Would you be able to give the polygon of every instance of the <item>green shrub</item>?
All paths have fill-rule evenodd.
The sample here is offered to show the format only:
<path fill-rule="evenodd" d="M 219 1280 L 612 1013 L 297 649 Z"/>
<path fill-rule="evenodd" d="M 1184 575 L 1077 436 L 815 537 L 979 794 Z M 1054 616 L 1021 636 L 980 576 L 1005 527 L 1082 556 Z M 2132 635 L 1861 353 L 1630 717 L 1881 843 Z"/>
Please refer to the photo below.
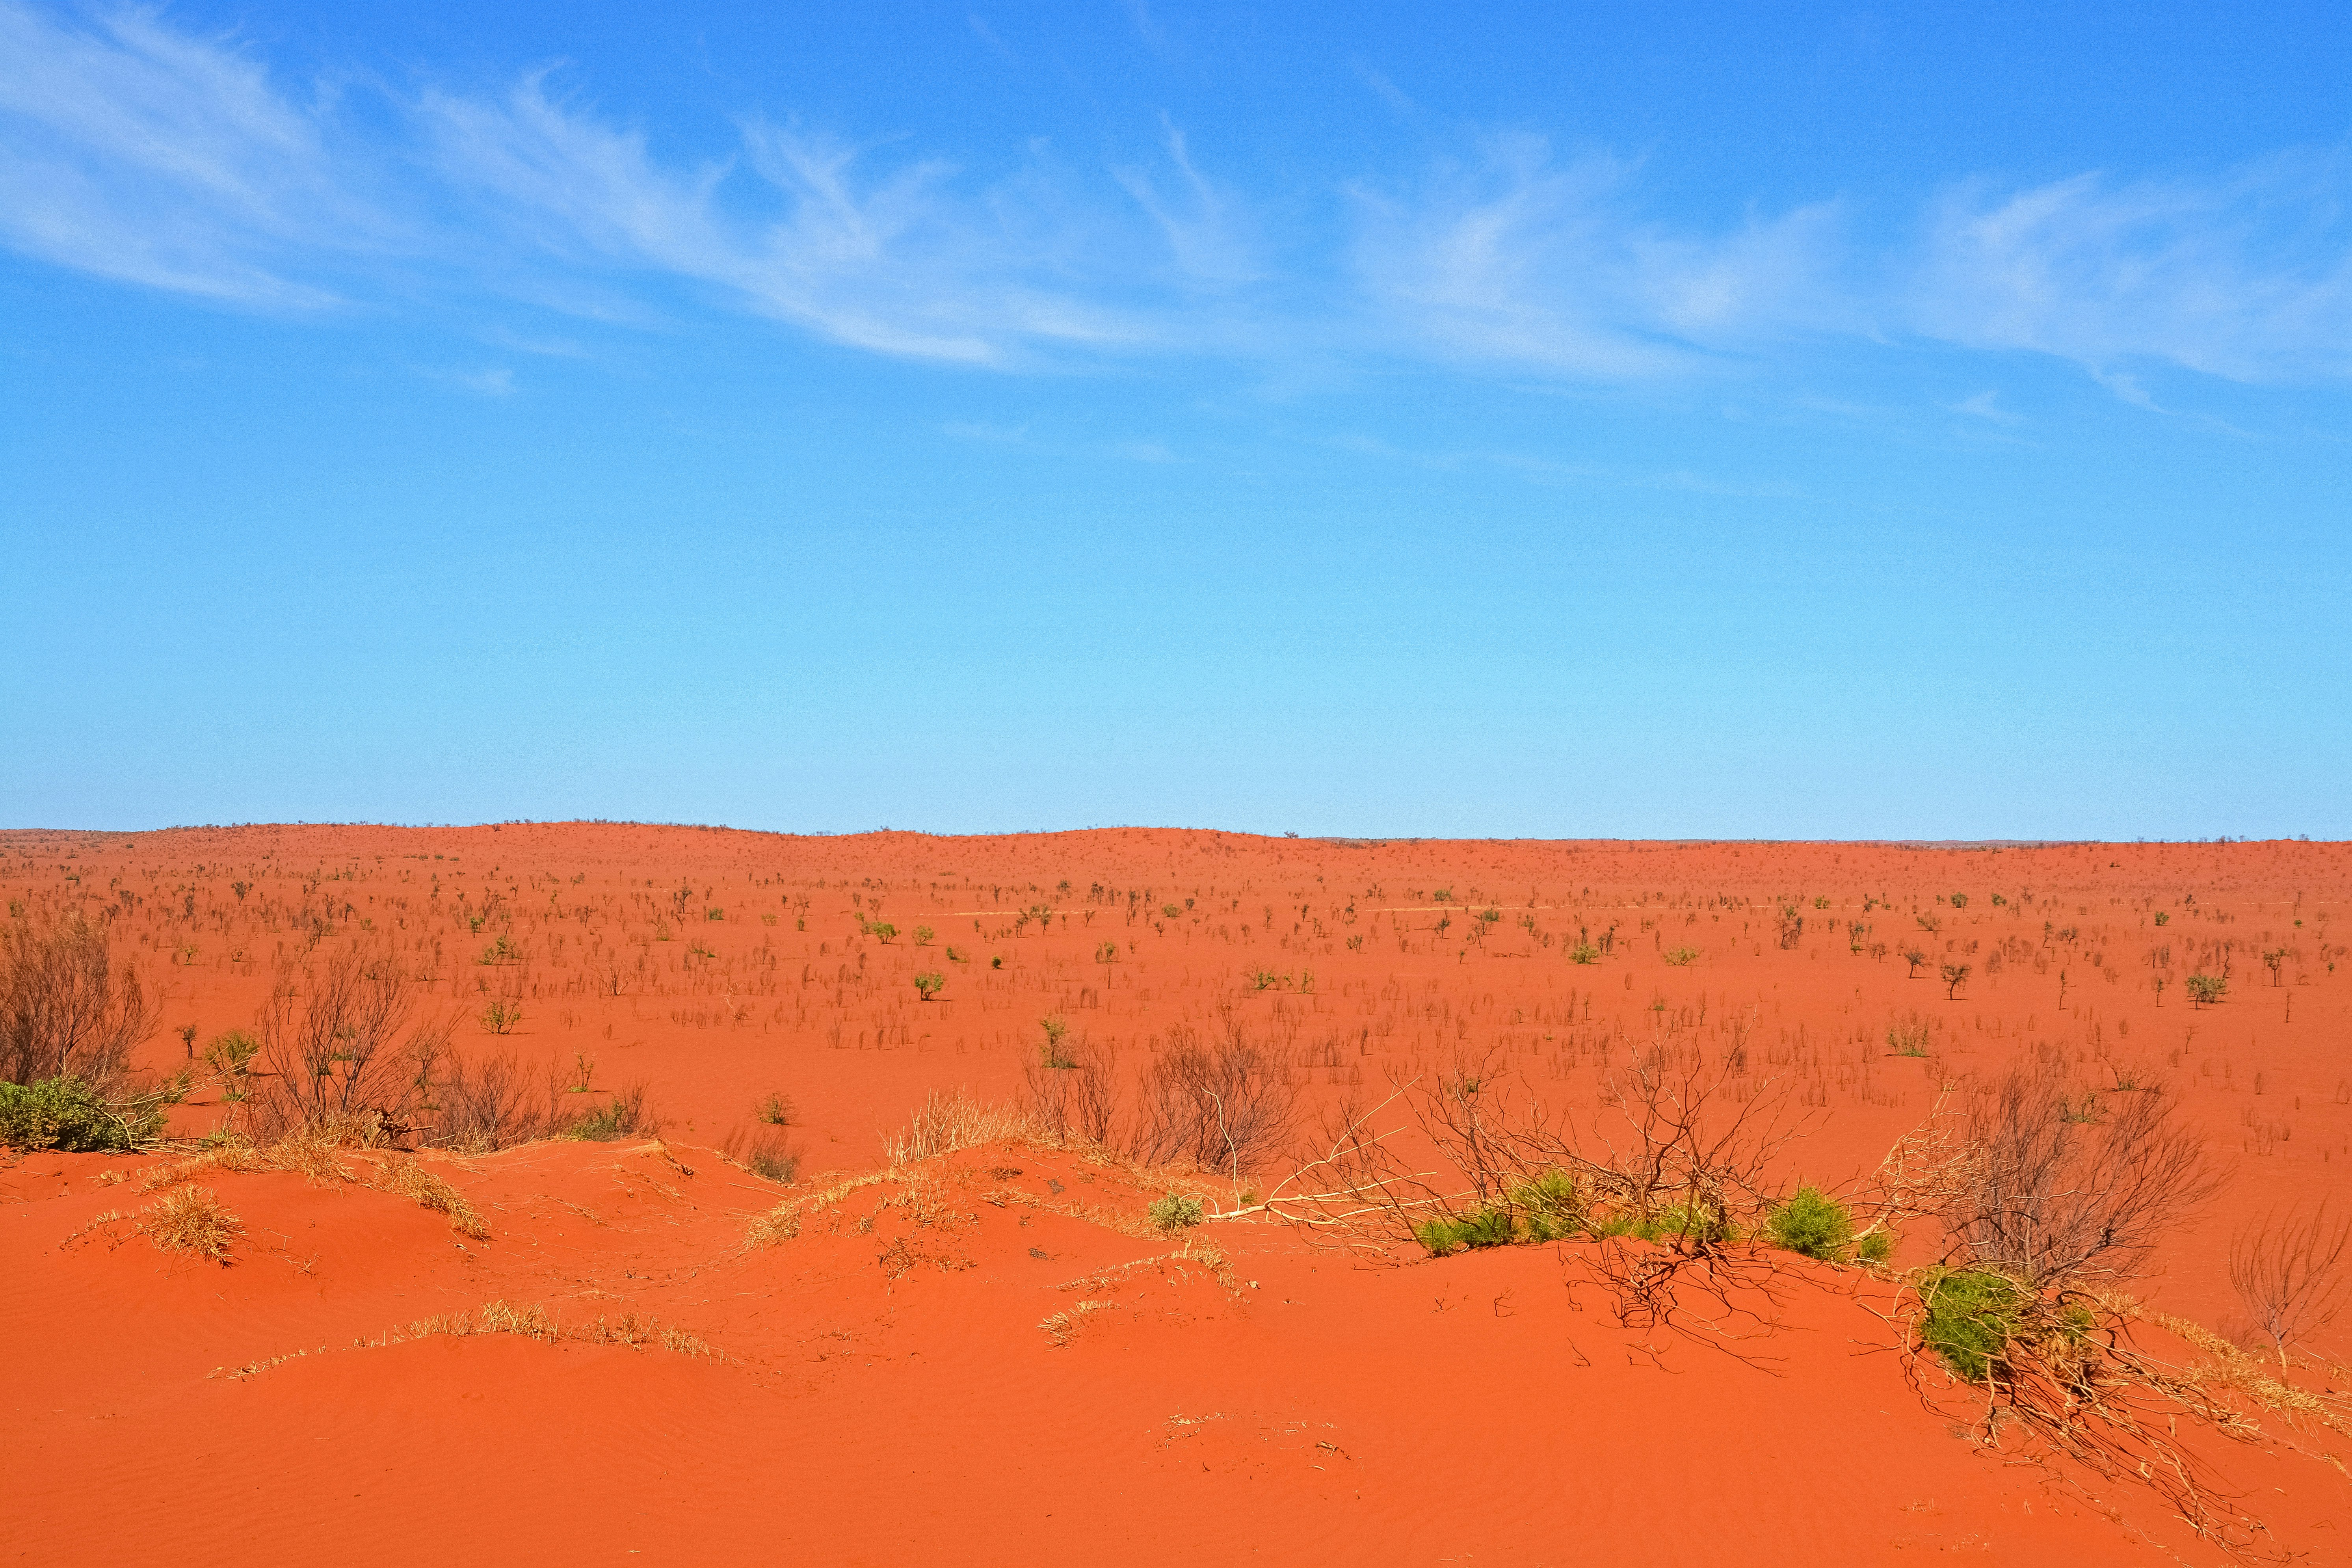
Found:
<path fill-rule="evenodd" d="M 916 974 L 912 979 L 922 1001 L 928 1002 L 933 999 L 943 987 L 945 983 L 943 974 L 936 971 L 929 971 Z"/>
<path fill-rule="evenodd" d="M 1517 1212 L 1526 1238 L 1532 1242 L 1549 1242 L 1571 1235 L 1583 1226 L 1582 1203 L 1573 1178 L 1565 1171 L 1550 1170 L 1509 1190 L 1507 1197 Z"/>
<path fill-rule="evenodd" d="M 1664 960 L 1670 966 L 1688 966 L 1700 955 L 1699 950 L 1685 944 L 1667 951 L 1664 954 Z"/>
<path fill-rule="evenodd" d="M 1591 964 L 1597 963 L 1600 956 L 1600 949 L 1588 942 L 1580 942 L 1569 950 L 1569 956 L 1570 962 L 1580 964 Z"/>
<path fill-rule="evenodd" d="M 1775 1246 L 1822 1261 L 1843 1262 L 1853 1244 L 1853 1220 L 1847 1206 L 1810 1185 L 1804 1185 L 1771 1213 L 1765 1226 Z"/>
<path fill-rule="evenodd" d="M 1938 1268 L 1922 1271 L 1915 1282 L 1924 1308 L 1916 1326 L 1922 1346 L 1934 1352 L 1955 1374 L 1971 1383 L 1982 1383 L 2005 1363 L 2009 1346 L 2032 1300 L 2023 1286 L 1991 1269 Z"/>
<path fill-rule="evenodd" d="M 1473 1210 L 1458 1217 L 1434 1216 L 1413 1227 L 1415 1237 L 1432 1256 L 1440 1257 L 1466 1248 L 1507 1246 L 1514 1238 L 1513 1216 L 1506 1206 Z"/>
<path fill-rule="evenodd" d="M 1172 1231 L 1200 1225 L 1205 1217 L 1204 1205 L 1199 1197 L 1171 1192 L 1150 1203 L 1147 1215 L 1154 1225 L 1164 1231 Z"/>
<path fill-rule="evenodd" d="M 22 1085 L 0 1081 L 0 1145 L 27 1151 L 103 1152 L 127 1150 L 159 1134 L 165 1118 L 162 1103 L 142 1104 L 123 1110 L 111 1106 L 82 1080 L 62 1076 Z"/>
<path fill-rule="evenodd" d="M 1857 1247 L 1857 1254 L 1864 1263 L 1883 1267 L 1891 1258 L 1897 1239 L 1892 1232 L 1885 1229 L 1873 1229 L 1862 1237 Z"/>
<path fill-rule="evenodd" d="M 646 1109 L 645 1087 L 641 1082 L 618 1091 L 609 1102 L 579 1119 L 565 1135 L 577 1140 L 595 1142 L 616 1142 L 635 1136 L 650 1136 L 657 1131 L 661 1121 Z"/>

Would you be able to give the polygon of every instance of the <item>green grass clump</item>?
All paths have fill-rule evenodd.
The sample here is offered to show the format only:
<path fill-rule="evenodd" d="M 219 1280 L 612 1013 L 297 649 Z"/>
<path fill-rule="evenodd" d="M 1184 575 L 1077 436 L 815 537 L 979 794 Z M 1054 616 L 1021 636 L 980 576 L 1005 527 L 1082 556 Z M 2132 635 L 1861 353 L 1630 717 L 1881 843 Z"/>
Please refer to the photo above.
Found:
<path fill-rule="evenodd" d="M 1204 1205 L 1200 1197 L 1171 1193 L 1153 1201 L 1149 1206 L 1148 1216 L 1153 1225 L 1166 1232 L 1201 1225 L 1205 1215 Z"/>
<path fill-rule="evenodd" d="M 1517 1211 L 1527 1241 L 1544 1243 L 1567 1237 L 1583 1228 L 1583 1205 L 1573 1178 L 1566 1171 L 1551 1170 L 1511 1189 L 1507 1196 Z"/>
<path fill-rule="evenodd" d="M 1935 1352 L 1955 1374 L 1971 1383 L 1984 1382 L 2005 1363 L 2011 1342 L 2016 1336 L 2032 1298 L 2022 1285 L 1991 1269 L 1937 1268 L 1922 1271 L 1915 1282 L 1924 1308 L 1916 1327 L 1922 1345 Z"/>
<path fill-rule="evenodd" d="M 26 1151 L 104 1152 L 128 1150 L 160 1134 L 165 1118 L 162 1104 L 150 1104 L 118 1111 L 84 1081 L 62 1075 L 24 1085 L 0 1081 L 0 1145 Z"/>
<path fill-rule="evenodd" d="M 1461 1249 L 1506 1246 L 1517 1238 L 1512 1212 L 1505 1205 L 1475 1209 L 1458 1216 L 1433 1216 L 1414 1226 L 1414 1237 L 1433 1257 L 1442 1257 Z"/>
<path fill-rule="evenodd" d="M 1847 1206 L 1810 1185 L 1804 1185 L 1771 1213 L 1766 1223 L 1766 1230 L 1775 1246 L 1822 1261 L 1843 1262 L 1854 1240 L 1852 1215 Z"/>
<path fill-rule="evenodd" d="M 1870 1265 L 1884 1265 L 1892 1258 L 1896 1239 L 1893 1232 L 1884 1229 L 1873 1229 L 1862 1237 L 1856 1250 L 1861 1260 Z"/>
<path fill-rule="evenodd" d="M 641 1082 L 618 1091 L 610 1101 L 582 1117 L 562 1134 L 575 1140 L 604 1142 L 615 1142 L 639 1136 L 652 1136 L 659 1131 L 660 1121 L 646 1107 L 645 1088 Z"/>
<path fill-rule="evenodd" d="M 1440 1257 L 1468 1248 L 1541 1243 L 1565 1238 L 1588 1227 L 1582 1197 L 1572 1176 L 1565 1171 L 1548 1170 L 1507 1188 L 1502 1203 L 1475 1207 L 1457 1215 L 1433 1215 L 1413 1226 L 1412 1236 L 1432 1256 Z"/>

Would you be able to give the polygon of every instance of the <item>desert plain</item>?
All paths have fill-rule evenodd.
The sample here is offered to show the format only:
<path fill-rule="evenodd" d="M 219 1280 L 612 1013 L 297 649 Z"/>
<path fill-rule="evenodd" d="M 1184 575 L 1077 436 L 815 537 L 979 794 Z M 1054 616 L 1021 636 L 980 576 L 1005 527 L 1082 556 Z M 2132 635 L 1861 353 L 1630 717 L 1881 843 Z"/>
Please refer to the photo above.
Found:
<path fill-rule="evenodd" d="M 1340 840 L 1128 828 L 1005 837 L 786 836 L 673 826 L 514 823 L 451 828 L 316 826 L 0 834 L 11 941 L 76 928 L 147 1011 L 125 1080 L 176 1086 L 139 1148 L 0 1154 L 0 1323 L 7 1333 L 5 1552 L 16 1562 L 913 1563 L 1712 1563 L 2352 1562 L 2345 1363 L 2352 1331 L 2314 1297 L 2289 1342 L 2264 1335 L 2231 1260 L 2291 1220 L 2352 1211 L 2352 996 L 2346 847 L 2302 842 L 1995 845 Z M 2159 1103 L 2189 1161 L 2149 1243 L 2089 1279 L 2033 1364 L 2078 1369 L 2015 1409 L 1920 1341 L 1921 1280 L 1953 1255 L 1919 1173 L 1961 1169 L 1971 1105 L 2028 1069 L 2065 1095 L 2053 1136 L 2088 1138 Z M 1714 1231 L 1533 1221 L 1523 1184 L 1486 1191 L 1444 1143 L 1446 1105 L 1614 1171 L 1642 1153 L 1624 1096 L 1644 1063 L 1696 1093 L 1760 1198 Z M 1878 1245 L 1817 1258 L 1775 1245 L 1759 1215 L 1802 1186 L 1838 1199 Z M 2131 1360 L 2067 1361 L 2094 1338 Z"/>

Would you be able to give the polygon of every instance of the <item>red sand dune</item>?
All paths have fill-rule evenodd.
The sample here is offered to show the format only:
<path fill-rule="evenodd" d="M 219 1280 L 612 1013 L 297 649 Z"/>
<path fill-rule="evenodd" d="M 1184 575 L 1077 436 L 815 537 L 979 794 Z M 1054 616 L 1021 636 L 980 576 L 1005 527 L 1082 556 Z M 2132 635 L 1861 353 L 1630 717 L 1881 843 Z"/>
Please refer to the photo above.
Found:
<path fill-rule="evenodd" d="M 2137 1289 L 2169 1312 L 2217 1324 L 2234 1310 L 2221 1260 L 2231 1232 L 2280 1201 L 2341 1194 L 2352 1142 L 2344 847 L 2302 843 L 2021 847 L 1309 841 L 1143 829 L 993 838 L 801 838 L 677 827 L 509 825 L 496 828 L 281 827 L 0 836 L 7 898 L 31 913 L 78 900 L 168 998 L 149 1066 L 253 1017 L 280 964 L 356 942 L 398 955 L 471 1051 L 503 1049 L 648 1088 L 665 1141 L 539 1143 L 467 1160 L 425 1156 L 488 1222 L 486 1238 L 362 1181 L 218 1169 L 196 1174 L 242 1221 L 229 1267 L 167 1258 L 133 1230 L 154 1156 L 36 1155 L 0 1170 L 0 1321 L 10 1336 L 7 1548 L 26 1563 L 92 1563 L 134 1551 L 186 1561 L 1160 1562 L 1822 1563 L 1953 1551 L 2013 1563 L 2219 1562 L 2146 1489 L 2031 1464 L 1954 1436 L 1968 1400 L 1906 1382 L 1880 1281 L 1800 1264 L 1769 1340 L 1732 1347 L 1620 1328 L 1564 1247 L 1507 1248 L 1396 1267 L 1360 1267 L 1273 1224 L 1204 1226 L 1223 1267 L 1139 1223 L 1160 1182 L 1068 1152 L 988 1145 L 847 1193 L 774 1247 L 746 1247 L 746 1226 L 787 1194 L 709 1152 L 772 1091 L 798 1106 L 805 1192 L 882 1166 L 880 1142 L 934 1088 L 1009 1099 L 1049 1013 L 1139 1064 L 1171 1030 L 1230 1010 L 1327 1098 L 1491 1046 L 1562 1107 L 1589 1106 L 1608 1054 L 1663 1030 L 1717 1043 L 1738 1028 L 1818 1113 L 1793 1164 L 1828 1181 L 1863 1173 L 1932 1103 L 1935 1074 L 2000 1065 L 2037 1044 L 2176 1081 L 2231 1183 Z M 2321 1438 L 2265 1417 L 2268 1445 L 2191 1438 L 2290 1554 L 2339 1562 L 2352 1500 Z M 545 1313 L 556 1335 L 448 1332 L 492 1301 Z M 1972 971 L 1955 999 L 1898 956 L 1912 943 Z M 2180 977 L 2228 963 L 2229 998 L 2192 1010 Z M 1888 1027 L 1925 1026 L 1930 1057 L 1888 1056 Z M 503 1038 L 477 1021 L 491 998 L 522 1009 Z M 178 1113 L 191 1133 L 222 1113 L 202 1102 Z M 919 999 L 915 973 L 943 973 L 941 999 Z"/>

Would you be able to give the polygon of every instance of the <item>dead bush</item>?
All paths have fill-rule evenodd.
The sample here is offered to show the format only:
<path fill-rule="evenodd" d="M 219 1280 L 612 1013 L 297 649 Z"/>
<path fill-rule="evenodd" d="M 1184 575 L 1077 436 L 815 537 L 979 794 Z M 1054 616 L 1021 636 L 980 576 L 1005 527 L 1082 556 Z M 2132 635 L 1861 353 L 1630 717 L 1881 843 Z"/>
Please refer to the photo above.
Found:
<path fill-rule="evenodd" d="M 779 1125 L 763 1125 L 754 1130 L 739 1125 L 730 1130 L 719 1145 L 719 1152 L 728 1161 L 769 1181 L 788 1184 L 795 1179 L 802 1159 L 801 1148 Z"/>
<path fill-rule="evenodd" d="M 257 1019 L 263 1072 L 245 1077 L 238 1124 L 257 1139 L 273 1140 L 304 1126 L 332 1125 L 358 1142 L 402 1137 L 447 1044 L 449 1022 L 429 1018 L 410 1026 L 415 1005 L 403 969 L 389 956 L 353 947 L 332 954 L 322 966 L 281 969 Z"/>
<path fill-rule="evenodd" d="M 1024 1065 L 1024 1105 L 1042 1135 L 1061 1142 L 1099 1144 L 1111 1141 L 1118 1110 L 1115 1048 L 1082 1038 L 1074 1046 L 1058 1034 Z"/>
<path fill-rule="evenodd" d="M 1230 1024 L 1222 1039 L 1207 1043 L 1181 1026 L 1139 1079 L 1136 1121 L 1128 1139 L 1128 1153 L 1146 1165 L 1182 1162 L 1234 1174 L 1263 1167 L 1284 1151 L 1294 1134 L 1297 1091 L 1290 1079 L 1287 1058 L 1283 1051 L 1258 1047 Z"/>
<path fill-rule="evenodd" d="M 127 1088 L 131 1053 L 152 1030 L 156 1012 L 127 963 L 119 972 L 112 967 L 104 931 L 76 915 L 33 923 L 0 926 L 0 1079 L 22 1085 L 59 1078 L 78 1080 L 103 1098 L 115 1098 Z"/>
<path fill-rule="evenodd" d="M 1948 1173 L 1941 1216 L 1948 1239 L 1948 1262 L 1997 1270 L 2035 1289 L 2116 1281 L 2137 1273 L 2159 1237 L 2183 1222 L 2218 1190 L 2222 1177 L 2207 1161 L 2200 1136 L 2177 1120 L 2171 1095 L 2156 1086 L 2111 1095 L 2073 1094 L 2060 1062 L 2021 1065 L 1969 1091 L 1958 1126 L 1959 1158 Z"/>
<path fill-rule="evenodd" d="M 2325 1199 L 2310 1210 L 2269 1215 L 2234 1237 L 2228 1259 L 2228 1272 L 2253 1331 L 2270 1344 L 2283 1373 L 2286 1370 L 2288 1347 L 2331 1324 L 2343 1307 L 2349 1284 L 2342 1266 L 2348 1247 L 2352 1247 L 2352 1217 L 2330 1218 Z"/>

